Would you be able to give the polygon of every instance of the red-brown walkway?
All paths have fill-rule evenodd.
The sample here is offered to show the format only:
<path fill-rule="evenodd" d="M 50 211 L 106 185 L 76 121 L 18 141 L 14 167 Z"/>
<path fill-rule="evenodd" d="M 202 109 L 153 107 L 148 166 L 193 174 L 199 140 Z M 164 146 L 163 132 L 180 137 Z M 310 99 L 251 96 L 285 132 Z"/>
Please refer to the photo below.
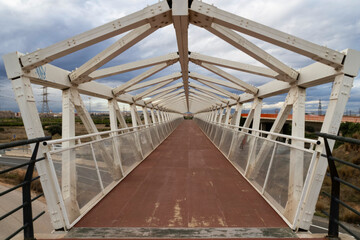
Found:
<path fill-rule="evenodd" d="M 120 228 L 128 227 L 189 228 L 214 227 L 221 228 L 227 227 L 248 228 L 287 228 L 286 224 L 266 202 L 236 170 L 201 131 L 194 121 L 183 121 L 173 133 L 108 195 L 74 227 L 109 227 Z"/>

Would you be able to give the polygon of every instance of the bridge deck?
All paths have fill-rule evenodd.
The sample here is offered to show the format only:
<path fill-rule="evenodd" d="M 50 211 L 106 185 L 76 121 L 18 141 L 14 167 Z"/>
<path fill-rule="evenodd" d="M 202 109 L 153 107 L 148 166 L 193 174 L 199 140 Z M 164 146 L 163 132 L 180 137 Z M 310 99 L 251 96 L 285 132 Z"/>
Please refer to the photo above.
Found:
<path fill-rule="evenodd" d="M 241 175 L 235 169 L 207 138 L 193 121 L 184 121 L 170 136 L 110 193 L 74 227 L 105 227 L 122 228 L 126 227 L 187 228 L 216 227 L 232 227 L 249 228 L 253 227 L 268 228 L 277 228 L 288 227 L 285 223 Z"/>

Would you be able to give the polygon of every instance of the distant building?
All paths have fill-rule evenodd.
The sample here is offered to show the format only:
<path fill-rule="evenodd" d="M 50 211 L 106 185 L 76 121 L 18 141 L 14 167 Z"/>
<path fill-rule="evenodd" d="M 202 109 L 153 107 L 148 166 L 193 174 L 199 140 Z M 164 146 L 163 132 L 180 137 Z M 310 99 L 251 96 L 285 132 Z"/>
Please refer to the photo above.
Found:
<path fill-rule="evenodd" d="M 16 112 L 8 111 L 0 111 L 0 118 L 14 118 L 16 116 L 15 113 Z"/>

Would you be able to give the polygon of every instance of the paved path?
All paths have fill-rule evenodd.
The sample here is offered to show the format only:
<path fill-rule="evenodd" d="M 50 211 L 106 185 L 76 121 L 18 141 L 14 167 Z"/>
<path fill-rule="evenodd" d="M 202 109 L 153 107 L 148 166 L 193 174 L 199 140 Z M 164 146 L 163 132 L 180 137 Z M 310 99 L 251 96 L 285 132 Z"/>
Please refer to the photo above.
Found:
<path fill-rule="evenodd" d="M 23 224 L 22 213 L 21 209 L 10 216 L 0 222 L 0 239 L 4 239 L 11 234 L 21 227 Z M 10 193 L 0 197 L 0 216 L 2 216 L 6 213 L 14 209 L 22 204 L 22 192 L 17 190 Z M 42 233 L 51 233 L 52 229 L 49 216 L 47 212 L 36 221 L 35 220 L 34 226 L 34 230 L 35 234 Z M 35 200 L 32 205 L 33 213 L 33 217 L 37 216 L 41 212 L 47 209 L 46 204 L 38 200 Z M 0 193 L 8 189 L 8 187 L 0 184 Z M 20 240 L 23 235 L 20 235 Z"/>
<path fill-rule="evenodd" d="M 172 228 L 236 227 L 241 228 L 286 228 L 287 226 L 275 212 L 214 146 L 201 131 L 194 121 L 184 121 L 156 150 L 110 193 L 75 226 L 78 227 L 112 227 L 116 228 L 139 227 Z"/>

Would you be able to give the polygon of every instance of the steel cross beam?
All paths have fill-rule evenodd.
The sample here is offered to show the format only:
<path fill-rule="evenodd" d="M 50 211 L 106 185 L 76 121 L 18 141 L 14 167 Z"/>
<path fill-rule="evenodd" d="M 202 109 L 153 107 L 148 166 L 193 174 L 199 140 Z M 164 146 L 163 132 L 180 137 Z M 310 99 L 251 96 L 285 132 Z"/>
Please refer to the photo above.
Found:
<path fill-rule="evenodd" d="M 171 98 L 176 96 L 181 95 L 185 92 L 184 89 L 180 89 L 178 90 L 165 95 L 159 99 L 155 101 L 152 102 L 153 105 L 158 105 L 158 104 Z"/>
<path fill-rule="evenodd" d="M 273 70 L 279 73 L 282 77 L 278 79 L 288 82 L 292 82 L 297 80 L 299 73 L 265 51 L 243 37 L 238 34 L 232 30 L 214 23 L 207 29 L 207 30 L 240 50 L 262 63 Z"/>
<path fill-rule="evenodd" d="M 177 102 L 187 100 L 184 97 L 184 95 L 176 97 L 175 97 L 170 100 L 166 101 L 167 102 L 158 105 L 158 106 L 162 107 L 166 107 L 165 108 L 170 105 L 177 103 Z"/>
<path fill-rule="evenodd" d="M 163 104 L 178 98 L 183 98 L 185 96 L 184 91 L 181 94 L 177 93 L 178 94 L 173 94 L 169 96 L 166 98 L 160 100 L 156 103 L 153 105 L 158 106 L 162 106 Z"/>
<path fill-rule="evenodd" d="M 212 83 L 230 88 L 236 89 L 237 90 L 244 91 L 246 90 L 242 87 L 238 85 L 231 82 L 218 79 L 202 75 L 201 75 L 197 73 L 193 73 L 193 72 L 189 74 L 190 78 L 196 79 L 199 78 L 204 79 L 209 82 Z"/>
<path fill-rule="evenodd" d="M 188 54 L 188 34 L 189 14 L 189 10 L 188 1 L 172 1 L 172 15 L 173 25 L 175 29 L 179 55 L 183 81 L 187 104 L 187 109 L 189 112 L 188 91 L 188 61 L 189 63 Z"/>
<path fill-rule="evenodd" d="M 141 99 L 145 97 L 150 95 L 151 94 L 155 91 L 174 81 L 174 79 L 173 79 L 166 81 L 158 84 L 150 88 L 149 88 L 141 93 L 136 95 L 136 96 L 133 97 L 134 101 L 140 100 Z"/>
<path fill-rule="evenodd" d="M 220 101 L 209 98 L 211 97 L 204 99 L 204 97 L 201 97 L 196 95 L 192 93 L 190 93 L 189 96 L 191 96 L 196 99 L 209 103 L 213 105 L 220 105 L 221 107 L 222 103 Z"/>
<path fill-rule="evenodd" d="M 89 74 L 105 64 L 140 41 L 148 36 L 153 33 L 157 29 L 152 28 L 150 24 L 146 24 L 133 30 L 104 50 L 75 70 L 69 75 L 69 79 L 70 79 L 72 83 L 78 84 L 90 81 L 92 80 L 88 76 Z"/>
<path fill-rule="evenodd" d="M 158 99 L 173 91 L 182 87 L 183 86 L 182 83 L 178 83 L 171 86 L 164 88 L 162 88 L 158 90 L 153 92 L 152 95 L 153 97 L 151 99 L 145 100 L 145 104 L 146 102 L 147 104 L 157 100 Z"/>
<path fill-rule="evenodd" d="M 224 94 L 223 93 L 216 90 L 208 87 L 206 86 L 202 86 L 193 82 L 192 82 L 188 85 L 193 88 L 198 90 L 205 91 L 205 92 L 219 95 L 223 96 L 227 98 L 228 98 L 228 96 Z"/>
<path fill-rule="evenodd" d="M 220 97 L 214 94 L 200 89 L 201 90 L 197 89 L 199 90 L 194 89 L 190 89 L 189 91 L 195 94 L 197 94 L 201 96 L 207 97 L 211 97 L 210 98 L 218 100 L 226 104 L 230 103 L 229 102 L 228 100 Z"/>
<path fill-rule="evenodd" d="M 128 81 L 121 85 L 113 89 L 112 91 L 115 96 L 121 95 L 121 94 L 125 93 L 126 89 L 127 89 L 136 84 L 140 82 L 158 72 L 168 67 L 168 64 L 166 63 L 162 63 L 160 64 L 155 66 L 141 74 Z"/>
<path fill-rule="evenodd" d="M 180 83 L 177 83 L 173 85 L 163 88 L 159 89 L 160 90 L 155 91 L 150 95 L 148 96 L 152 96 L 155 97 L 155 95 L 157 95 L 166 91 L 170 90 L 172 91 L 180 88 L 183 87 L 183 83 L 182 82 L 178 82 Z"/>
<path fill-rule="evenodd" d="M 230 68 L 231 69 L 249 73 L 266 77 L 273 78 L 277 78 L 278 74 L 278 73 L 268 68 L 247 64 L 242 63 L 225 59 L 208 56 L 199 53 L 191 52 L 190 55 L 189 60 L 194 63 L 198 65 L 201 65 L 201 63 L 206 63 L 222 67 Z"/>
<path fill-rule="evenodd" d="M 243 88 L 245 92 L 253 94 L 257 94 L 258 90 L 258 88 L 241 80 L 230 74 L 221 69 L 210 64 L 204 63 L 202 63 L 201 66 L 210 71 L 229 81 L 234 84 L 239 86 Z"/>
<path fill-rule="evenodd" d="M 240 97 L 239 96 L 224 89 L 220 87 L 216 86 L 216 85 L 203 80 L 204 79 L 197 79 L 195 80 L 203 84 L 208 86 L 209 87 L 219 91 L 220 92 L 233 99 L 237 101 L 238 101 Z"/>
<path fill-rule="evenodd" d="M 124 64 L 112 67 L 105 68 L 97 70 L 89 74 L 89 78 L 92 80 L 103 78 L 135 70 L 152 66 L 157 65 L 163 63 L 168 63 L 168 65 L 171 65 L 175 63 L 179 60 L 178 54 L 176 53 L 171 53 L 166 55 L 147 59 L 141 60 L 134 62 Z"/>
<path fill-rule="evenodd" d="M 192 96 L 196 96 L 205 100 L 206 100 L 214 102 L 222 103 L 224 102 L 216 98 L 214 98 L 208 95 L 204 94 L 205 93 L 200 94 L 197 92 L 191 89 L 189 91 Z"/>
<path fill-rule="evenodd" d="M 181 73 L 175 73 L 155 79 L 146 81 L 144 82 L 139 83 L 128 88 L 125 92 L 129 92 L 137 90 L 143 88 L 160 83 L 171 80 L 175 80 L 180 78 L 181 77 Z"/>
<path fill-rule="evenodd" d="M 235 30 L 270 43 L 300 54 L 338 69 L 344 65 L 342 64 L 345 54 L 339 52 L 310 42 L 267 26 L 222 10 L 198 0 L 193 0 L 190 11 L 190 19 L 191 23 L 206 28 L 211 27 L 212 23 L 218 24 Z"/>
<path fill-rule="evenodd" d="M 55 44 L 20 57 L 21 63 L 24 70 L 30 70 L 64 56 L 107 39 L 136 28 L 148 23 L 150 24 L 152 28 L 160 28 L 172 23 L 169 5 L 165 0 L 147 7 L 144 9 L 128 15 L 103 25 Z"/>

